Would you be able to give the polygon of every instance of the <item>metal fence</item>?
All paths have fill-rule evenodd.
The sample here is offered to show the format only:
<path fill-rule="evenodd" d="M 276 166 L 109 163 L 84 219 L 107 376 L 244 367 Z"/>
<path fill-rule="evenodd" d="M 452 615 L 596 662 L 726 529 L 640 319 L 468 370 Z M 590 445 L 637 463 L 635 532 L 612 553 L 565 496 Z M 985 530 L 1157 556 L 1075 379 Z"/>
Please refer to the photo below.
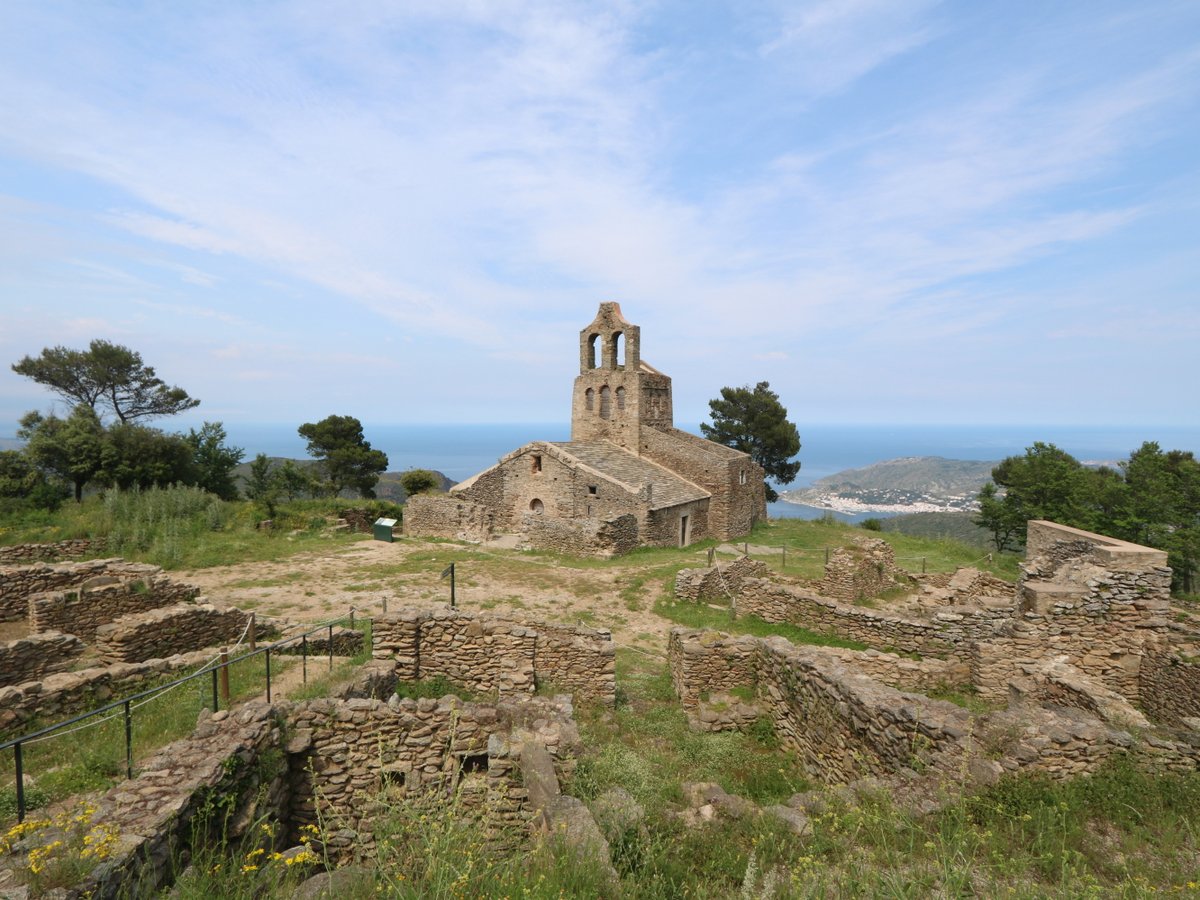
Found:
<path fill-rule="evenodd" d="M 124 719 L 124 765 L 126 778 L 133 778 L 133 713 L 138 707 L 183 684 L 205 678 L 211 679 L 211 705 L 214 712 L 219 711 L 221 699 L 230 704 L 229 668 L 260 656 L 264 659 L 266 699 L 272 701 L 271 655 L 295 655 L 297 646 L 301 660 L 303 682 L 307 683 L 309 649 L 309 636 L 327 630 L 329 669 L 333 669 L 334 651 L 334 627 L 347 624 L 353 629 L 356 623 L 353 608 L 348 616 L 318 624 L 300 634 L 292 634 L 255 649 L 248 652 L 231 658 L 227 649 L 193 673 L 1 743 L 0 752 L 12 749 L 14 754 L 15 785 L 18 822 L 23 822 L 26 814 L 24 746 L 65 736 L 119 716 Z M 247 637 L 245 631 L 234 649 Z M 99 721 L 90 721 L 103 716 Z"/>

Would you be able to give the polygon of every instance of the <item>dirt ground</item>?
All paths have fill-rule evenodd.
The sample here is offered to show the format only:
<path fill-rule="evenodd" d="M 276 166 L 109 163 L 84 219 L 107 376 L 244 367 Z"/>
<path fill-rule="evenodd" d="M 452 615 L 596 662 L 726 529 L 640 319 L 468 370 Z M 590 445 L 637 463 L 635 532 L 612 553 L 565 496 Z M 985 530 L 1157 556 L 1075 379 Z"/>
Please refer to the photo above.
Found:
<path fill-rule="evenodd" d="M 456 601 L 458 608 L 611 629 L 617 644 L 664 652 L 671 622 L 651 611 L 665 587 L 665 577 L 648 575 L 653 566 L 567 567 L 547 558 L 498 547 L 437 543 L 405 538 L 394 543 L 366 540 L 350 544 L 331 544 L 328 551 L 307 551 L 283 560 L 174 572 L 173 577 L 200 587 L 205 601 L 306 621 L 320 621 L 346 614 L 352 608 L 362 616 L 400 607 L 435 608 L 449 606 L 449 580 L 439 577 L 450 561 L 456 562 Z M 705 551 L 697 552 L 695 565 L 704 565 Z"/>

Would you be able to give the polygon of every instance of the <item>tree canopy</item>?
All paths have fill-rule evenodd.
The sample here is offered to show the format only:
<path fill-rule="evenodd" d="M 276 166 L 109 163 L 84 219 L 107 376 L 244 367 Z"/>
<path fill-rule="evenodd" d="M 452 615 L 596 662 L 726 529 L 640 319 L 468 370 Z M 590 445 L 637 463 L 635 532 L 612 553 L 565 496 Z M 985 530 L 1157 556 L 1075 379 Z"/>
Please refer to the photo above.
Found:
<path fill-rule="evenodd" d="M 388 459 L 384 452 L 372 449 L 370 443 L 365 440 L 361 423 L 356 417 L 332 415 L 316 423 L 305 423 L 298 428 L 299 434 L 307 440 L 307 452 L 317 460 L 331 494 L 336 496 L 346 489 L 356 490 L 363 498 L 375 498 L 374 488 L 379 479 L 379 475 L 387 469 Z"/>
<path fill-rule="evenodd" d="M 224 500 L 235 500 L 238 496 L 238 490 L 232 473 L 244 456 L 244 449 L 226 445 L 227 435 L 222 424 L 218 422 L 205 422 L 200 430 L 190 429 L 184 439 L 192 449 L 193 476 L 196 485 Z"/>
<path fill-rule="evenodd" d="M 407 498 L 418 494 L 436 491 L 442 484 L 441 478 L 435 473 L 429 470 L 421 469 L 411 469 L 405 471 L 398 477 Z"/>
<path fill-rule="evenodd" d="M 32 464 L 45 473 L 58 478 L 72 485 L 76 502 L 80 501 L 85 486 L 100 475 L 104 467 L 106 439 L 105 429 L 94 411 L 88 406 L 81 404 L 74 408 L 66 419 L 30 412 L 21 419 L 17 435 L 26 441 L 25 453 Z"/>
<path fill-rule="evenodd" d="M 793 482 L 802 464 L 791 459 L 802 449 L 797 427 L 787 419 L 787 410 L 765 380 L 751 389 L 748 385 L 738 388 L 721 388 L 721 397 L 709 401 L 712 425 L 701 423 L 701 432 L 708 439 L 746 453 L 765 470 L 767 476 L 781 484 Z M 765 486 L 767 501 L 773 501 L 779 497 L 769 482 Z"/>
<path fill-rule="evenodd" d="M 30 378 L 73 404 L 85 405 L 101 414 L 108 411 L 121 423 L 181 413 L 201 403 L 179 387 L 169 386 L 156 375 L 154 368 L 145 364 L 140 354 L 126 347 L 96 338 L 85 351 L 58 346 L 44 349 L 38 357 L 26 356 L 12 366 L 14 372 Z"/>

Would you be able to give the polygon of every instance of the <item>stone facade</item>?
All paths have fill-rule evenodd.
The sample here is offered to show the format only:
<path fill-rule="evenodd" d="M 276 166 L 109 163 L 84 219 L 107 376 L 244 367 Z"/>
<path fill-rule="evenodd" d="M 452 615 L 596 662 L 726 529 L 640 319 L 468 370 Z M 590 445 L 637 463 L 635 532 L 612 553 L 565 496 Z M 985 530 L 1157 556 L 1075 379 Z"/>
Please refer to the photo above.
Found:
<path fill-rule="evenodd" d="M 106 578 L 94 579 L 75 590 L 40 593 L 29 596 L 29 620 L 34 631 L 67 630 L 86 641 L 93 641 L 98 628 L 126 615 L 193 601 L 199 596 L 199 589 L 160 575 L 152 575 L 145 580 L 104 582 Z"/>
<path fill-rule="evenodd" d="M 101 659 L 107 662 L 138 662 L 235 642 L 245 629 L 250 614 L 234 608 L 220 610 L 208 604 L 184 604 L 125 616 L 97 630 L 95 648 Z"/>
<path fill-rule="evenodd" d="M 34 543 L 4 546 L 0 547 L 0 566 L 18 565 L 41 561 L 50 561 L 66 559 L 75 559 L 104 552 L 107 541 L 103 538 L 81 538 L 49 543 Z"/>
<path fill-rule="evenodd" d="M 397 676 L 406 682 L 442 676 L 471 690 L 506 695 L 532 694 L 541 682 L 572 693 L 578 697 L 612 704 L 615 699 L 615 650 L 609 631 L 537 622 L 526 622 L 453 610 L 397 610 L 373 619 L 373 654 L 375 659 L 393 662 Z"/>
<path fill-rule="evenodd" d="M 638 545 L 683 546 L 708 537 L 727 539 L 745 535 L 765 515 L 764 472 L 747 455 L 673 428 L 670 379 L 641 360 L 640 329 L 624 319 L 616 303 L 603 303 L 595 320 L 580 333 L 580 373 L 574 383 L 571 442 L 532 442 L 508 454 L 493 467 L 452 488 L 447 496 L 413 498 L 404 516 L 405 533 L 484 540 L 499 531 L 523 534 L 529 546 L 607 556 Z M 565 535 L 572 528 L 580 533 L 572 540 Z"/>
<path fill-rule="evenodd" d="M 112 583 L 112 579 L 119 581 L 148 581 L 162 572 L 159 567 L 131 562 L 118 558 L 69 563 L 20 565 L 0 567 L 0 622 L 18 621 L 26 618 L 29 613 L 28 596 L 39 593 L 74 590 L 89 584 Z"/>
<path fill-rule="evenodd" d="M 51 631 L 16 640 L 0 643 L 0 686 L 19 684 L 70 668 L 86 648 L 77 636 Z"/>

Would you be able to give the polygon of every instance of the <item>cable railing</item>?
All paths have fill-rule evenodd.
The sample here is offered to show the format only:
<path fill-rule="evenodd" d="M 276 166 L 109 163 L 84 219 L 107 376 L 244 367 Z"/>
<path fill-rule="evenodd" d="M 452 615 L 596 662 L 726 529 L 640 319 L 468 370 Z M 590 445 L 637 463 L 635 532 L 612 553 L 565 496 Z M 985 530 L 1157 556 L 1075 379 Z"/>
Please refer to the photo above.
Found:
<path fill-rule="evenodd" d="M 269 704 L 272 698 L 271 659 L 273 651 L 277 656 L 298 646 L 302 660 L 302 680 L 307 683 L 310 635 L 327 632 L 329 670 L 334 666 L 334 628 L 346 624 L 354 630 L 356 616 L 352 608 L 349 615 L 315 625 L 301 633 L 285 636 L 235 657 L 230 658 L 230 648 L 226 648 L 194 672 L 171 681 L 115 701 L 1 743 L 0 752 L 13 749 L 17 816 L 18 823 L 23 822 L 26 814 L 24 748 L 45 741 L 69 735 L 120 717 L 124 719 L 124 769 L 127 778 L 133 778 L 133 711 L 182 685 L 206 677 L 211 679 L 211 702 L 213 713 L 219 711 L 221 698 L 230 705 L 229 667 L 262 656 L 264 660 L 266 699 Z M 232 650 L 240 646 L 250 631 L 253 648 L 254 640 L 250 621 Z"/>

